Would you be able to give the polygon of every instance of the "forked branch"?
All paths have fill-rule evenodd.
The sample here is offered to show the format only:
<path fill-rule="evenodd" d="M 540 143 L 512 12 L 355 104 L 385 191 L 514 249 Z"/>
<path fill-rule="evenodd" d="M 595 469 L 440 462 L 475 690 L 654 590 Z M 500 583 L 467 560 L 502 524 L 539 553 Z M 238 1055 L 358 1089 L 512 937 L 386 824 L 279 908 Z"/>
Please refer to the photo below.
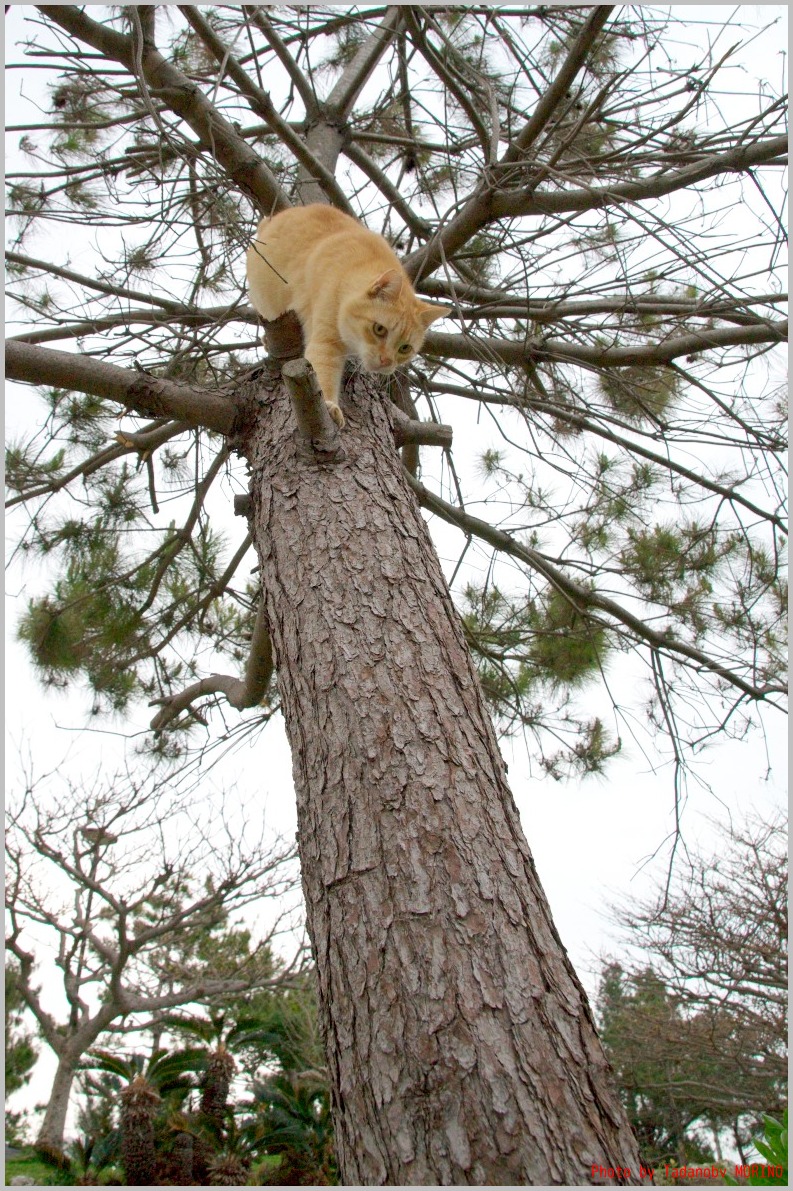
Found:
<path fill-rule="evenodd" d="M 268 630 L 263 601 L 259 600 L 244 677 L 240 679 L 227 675 L 215 674 L 205 677 L 178 694 L 165 698 L 152 701 L 151 705 L 161 704 L 161 709 L 152 720 L 150 726 L 155 733 L 159 733 L 197 700 L 208 694 L 223 694 L 232 707 L 241 711 L 261 704 L 267 693 L 274 670 L 272 645 Z"/>
<path fill-rule="evenodd" d="M 118 62 L 134 75 L 139 66 L 142 76 L 140 82 L 190 126 L 197 135 L 205 152 L 209 153 L 260 209 L 270 214 L 291 206 L 290 200 L 269 168 L 192 81 L 153 47 L 144 43 L 138 55 L 132 38 L 119 33 L 92 19 L 75 6 L 39 6 L 39 11 L 74 37 Z"/>

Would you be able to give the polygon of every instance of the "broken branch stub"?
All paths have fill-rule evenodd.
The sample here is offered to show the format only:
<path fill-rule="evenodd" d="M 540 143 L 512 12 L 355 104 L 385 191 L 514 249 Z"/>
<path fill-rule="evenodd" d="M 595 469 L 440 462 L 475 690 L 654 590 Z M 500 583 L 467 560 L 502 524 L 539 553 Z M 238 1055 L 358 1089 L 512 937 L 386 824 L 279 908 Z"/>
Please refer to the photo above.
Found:
<path fill-rule="evenodd" d="M 275 360 L 291 360 L 302 356 L 304 347 L 302 329 L 300 322 L 295 312 L 290 310 L 286 312 L 277 319 L 269 321 L 264 320 L 264 330 L 263 341 L 269 357 Z"/>
<path fill-rule="evenodd" d="M 408 444 L 438 446 L 447 449 L 451 448 L 453 437 L 453 428 L 447 424 L 420 421 L 407 417 L 399 407 L 394 408 L 394 438 L 397 446 L 402 447 Z"/>
<path fill-rule="evenodd" d="M 338 461 L 343 458 L 338 429 L 330 415 L 312 367 L 304 357 L 287 361 L 282 367 L 282 376 L 289 395 L 298 429 L 302 437 L 315 453 L 324 459 Z"/>

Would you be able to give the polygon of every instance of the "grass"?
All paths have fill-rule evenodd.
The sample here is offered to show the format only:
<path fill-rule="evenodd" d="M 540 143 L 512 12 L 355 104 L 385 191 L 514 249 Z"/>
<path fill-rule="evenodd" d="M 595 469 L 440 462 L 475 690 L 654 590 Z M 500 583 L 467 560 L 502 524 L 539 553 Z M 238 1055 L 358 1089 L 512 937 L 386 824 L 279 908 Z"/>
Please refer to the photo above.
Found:
<path fill-rule="evenodd" d="M 8 1159 L 5 1164 L 5 1181 L 8 1186 L 12 1178 L 21 1175 L 34 1179 L 34 1186 L 67 1186 L 74 1185 L 74 1178 L 70 1171 L 57 1168 L 38 1157 L 32 1149 L 26 1149 L 22 1156 Z"/>

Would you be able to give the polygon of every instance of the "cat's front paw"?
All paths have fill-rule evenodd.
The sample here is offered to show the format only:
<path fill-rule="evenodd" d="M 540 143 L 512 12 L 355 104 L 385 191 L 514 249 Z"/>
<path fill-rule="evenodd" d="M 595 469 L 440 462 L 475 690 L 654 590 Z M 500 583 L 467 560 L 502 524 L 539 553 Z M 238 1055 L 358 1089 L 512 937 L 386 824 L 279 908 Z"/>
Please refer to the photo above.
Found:
<path fill-rule="evenodd" d="M 338 404 L 326 401 L 326 407 L 331 417 L 340 429 L 344 426 L 345 422 L 344 416 Z"/>

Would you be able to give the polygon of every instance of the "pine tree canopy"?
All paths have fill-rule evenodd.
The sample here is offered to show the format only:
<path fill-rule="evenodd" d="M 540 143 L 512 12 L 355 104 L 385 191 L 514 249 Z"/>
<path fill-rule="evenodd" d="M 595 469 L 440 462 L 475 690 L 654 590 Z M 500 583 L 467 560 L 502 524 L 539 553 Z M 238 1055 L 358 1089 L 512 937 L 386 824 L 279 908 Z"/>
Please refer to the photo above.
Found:
<path fill-rule="evenodd" d="M 28 586 L 17 629 L 44 684 L 75 688 L 89 711 L 123 718 L 151 703 L 152 748 L 178 755 L 224 730 L 251 731 L 279 706 L 251 538 L 232 501 L 248 491 L 248 475 L 234 452 L 239 385 L 264 358 L 260 321 L 244 290 L 244 256 L 260 217 L 297 203 L 326 202 L 356 216 L 391 242 L 422 298 L 452 306 L 393 395 L 407 480 L 428 519 L 499 730 L 525 735 L 538 762 L 552 777 L 601 771 L 626 736 L 669 735 L 680 763 L 707 741 L 742 731 L 785 701 L 785 224 L 786 102 L 780 86 L 783 59 L 751 56 L 757 22 L 772 23 L 777 10 L 736 8 L 724 25 L 646 6 L 52 6 L 18 9 L 10 60 L 7 284 L 11 307 L 6 360 L 11 386 L 6 468 L 15 571 Z"/>

